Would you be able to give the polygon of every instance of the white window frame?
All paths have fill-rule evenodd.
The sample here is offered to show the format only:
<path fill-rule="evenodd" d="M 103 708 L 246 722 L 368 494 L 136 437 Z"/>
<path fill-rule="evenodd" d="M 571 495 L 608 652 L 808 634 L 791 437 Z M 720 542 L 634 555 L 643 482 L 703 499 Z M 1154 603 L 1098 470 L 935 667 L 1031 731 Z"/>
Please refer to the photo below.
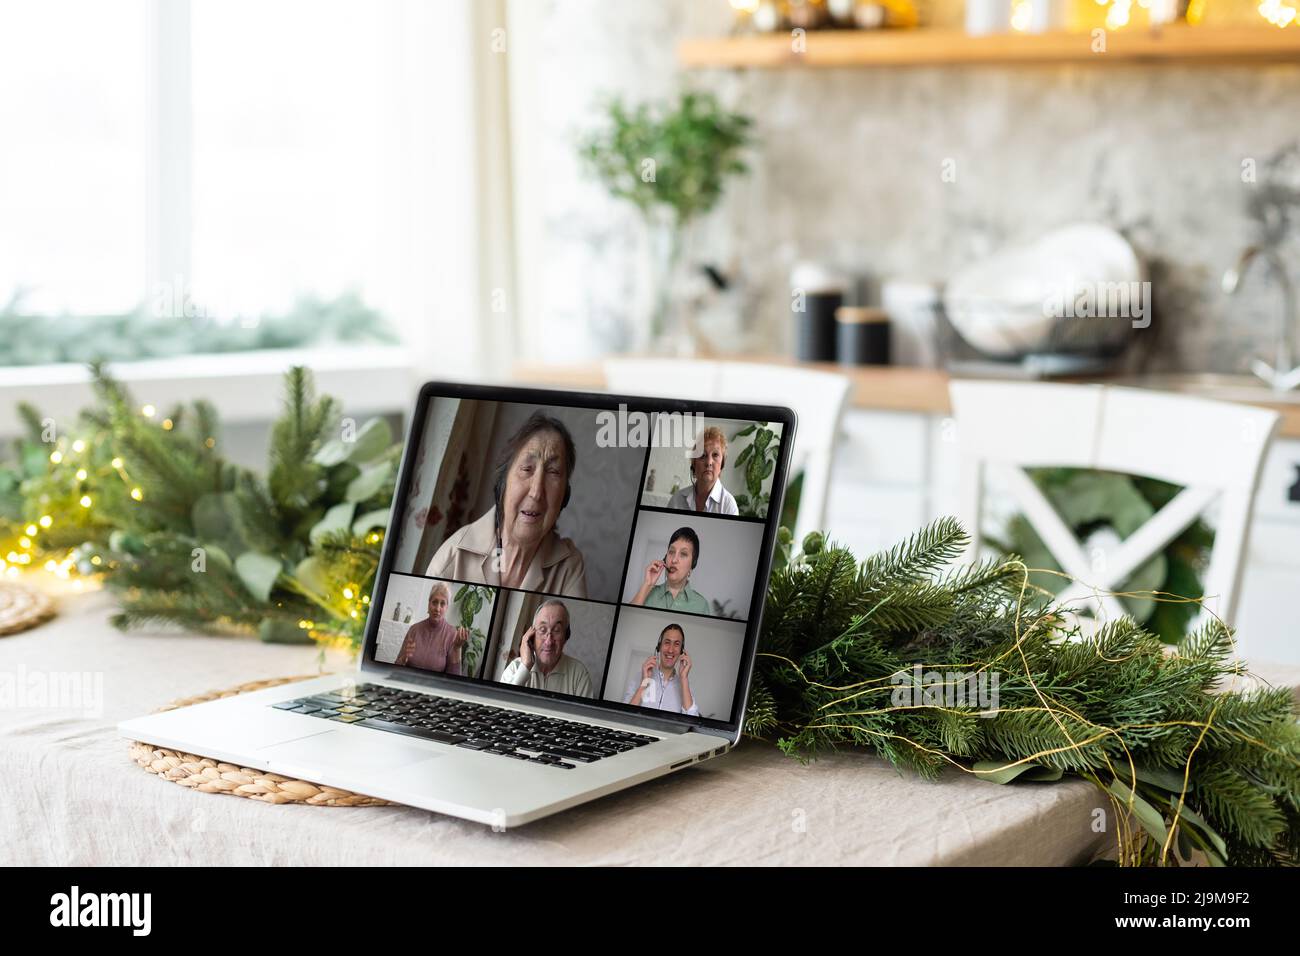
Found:
<path fill-rule="evenodd" d="M 395 51 L 417 64 L 408 98 L 398 105 L 404 145 L 397 172 L 411 201 L 403 225 L 403 285 L 395 323 L 404 337 L 402 345 L 205 354 L 113 364 L 112 374 L 132 387 L 138 399 L 165 408 L 177 401 L 206 397 L 229 422 L 268 421 L 280 408 L 283 370 L 295 363 L 316 371 L 319 390 L 337 397 L 349 414 L 405 412 L 420 381 L 430 378 L 503 377 L 514 361 L 513 189 L 509 153 L 509 117 L 504 58 L 492 53 L 492 32 L 505 18 L 504 0 L 455 0 L 443 4 L 398 0 L 401 23 Z M 191 272 L 192 198 L 191 0 L 150 0 L 147 177 L 147 254 L 144 294 L 166 287 L 188 291 Z M 0 368 L 0 439 L 22 429 L 14 407 L 22 400 L 55 417 L 72 414 L 93 400 L 86 368 L 73 364 Z M 504 316 L 491 310 L 503 294 L 508 307 Z"/>

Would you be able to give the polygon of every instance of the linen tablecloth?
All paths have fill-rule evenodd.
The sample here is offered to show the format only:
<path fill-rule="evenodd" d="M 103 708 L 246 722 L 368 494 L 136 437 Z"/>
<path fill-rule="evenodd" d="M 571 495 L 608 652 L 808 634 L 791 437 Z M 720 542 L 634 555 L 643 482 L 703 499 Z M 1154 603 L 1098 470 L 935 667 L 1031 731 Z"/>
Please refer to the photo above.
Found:
<path fill-rule="evenodd" d="M 1043 865 L 1083 863 L 1112 841 L 1111 834 L 1094 832 L 1095 808 L 1110 806 L 1086 781 L 1000 786 L 951 771 L 935 783 L 897 772 L 875 756 L 845 752 L 802 765 L 763 742 L 746 740 L 731 754 L 506 833 L 426 811 L 398 807 L 344 808 L 263 804 L 253 800 L 190 791 L 136 767 L 114 725 L 121 719 L 149 712 L 173 699 L 265 678 L 345 670 L 352 665 L 341 654 L 323 661 L 313 647 L 262 644 L 252 639 L 116 631 L 106 621 L 112 607 L 104 594 L 67 602 L 60 617 L 34 630 L 0 639 L 0 675 L 11 675 L 9 687 L 49 685 L 48 675 L 89 675 L 84 699 L 74 702 L 11 698 L 0 710 L 0 863 L 59 865 L 210 865 L 500 864 L 504 865 L 747 864 Z M 1300 685 L 1300 668 L 1275 669 L 1271 678 Z M 95 681 L 102 681 L 102 706 L 93 706 Z"/>

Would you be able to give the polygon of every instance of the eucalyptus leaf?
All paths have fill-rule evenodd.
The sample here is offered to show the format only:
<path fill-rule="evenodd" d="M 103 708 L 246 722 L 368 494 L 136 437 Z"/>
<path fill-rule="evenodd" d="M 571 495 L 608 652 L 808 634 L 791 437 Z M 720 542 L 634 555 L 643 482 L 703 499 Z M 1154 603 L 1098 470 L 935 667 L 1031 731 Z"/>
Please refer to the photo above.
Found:
<path fill-rule="evenodd" d="M 370 462 L 387 452 L 393 442 L 392 429 L 384 418 L 373 418 L 364 423 L 352 442 L 348 460 L 358 464 Z"/>
<path fill-rule="evenodd" d="M 1159 787 L 1176 795 L 1183 792 L 1183 772 L 1160 768 L 1145 767 L 1139 765 L 1134 768 L 1134 774 L 1139 781 Z"/>
<path fill-rule="evenodd" d="M 373 497 L 381 490 L 392 475 L 394 467 L 392 461 L 385 461 L 378 464 L 365 467 L 360 474 L 349 484 L 345 493 L 345 497 L 348 502 L 358 502 L 365 501 Z"/>
<path fill-rule="evenodd" d="M 247 589 L 260 603 L 269 602 L 270 594 L 282 570 L 281 562 L 277 558 L 257 552 L 250 551 L 242 554 L 235 560 L 235 570 Z"/>
<path fill-rule="evenodd" d="M 322 519 L 311 528 L 309 538 L 313 544 L 318 544 L 323 537 L 337 531 L 349 531 L 356 508 L 355 502 L 347 501 L 331 507 L 325 514 Z"/>
<path fill-rule="evenodd" d="M 999 784 L 1007 784 L 1019 778 L 1029 781 L 1040 781 L 1049 782 L 1061 779 L 1063 772 L 1058 768 L 1052 768 L 1029 762 L 1010 765 L 1001 761 L 977 761 L 973 766 L 978 779 L 985 780 Z"/>
<path fill-rule="evenodd" d="M 206 542 L 200 545 L 204 552 L 205 560 L 210 564 L 215 564 L 228 571 L 234 569 L 234 563 L 224 548 L 216 544 Z"/>
<path fill-rule="evenodd" d="M 332 467 L 348 460 L 351 445 L 343 442 L 340 438 L 335 438 L 323 444 L 313 457 L 313 461 L 317 464 L 326 467 Z"/>
<path fill-rule="evenodd" d="M 1125 808 L 1131 808 L 1139 823 L 1148 834 L 1162 845 L 1168 839 L 1168 832 L 1162 815 L 1140 795 L 1131 790 L 1120 780 L 1114 779 L 1106 786 L 1117 797 Z"/>
<path fill-rule="evenodd" d="M 1209 839 L 1213 844 L 1216 851 L 1223 857 L 1227 857 L 1226 845 L 1224 841 L 1202 817 L 1184 804 L 1179 813 L 1180 817 L 1186 822 L 1190 823 L 1199 829 L 1205 838 Z M 1171 809 L 1177 808 L 1177 797 L 1171 797 Z"/>
<path fill-rule="evenodd" d="M 387 421 L 381 418 L 374 418 L 364 423 L 351 441 L 345 441 L 341 438 L 337 438 L 323 444 L 312 460 L 319 465 L 330 467 L 347 462 L 359 464 L 369 462 L 386 452 L 392 443 L 392 433 Z"/>
<path fill-rule="evenodd" d="M 298 586 L 320 602 L 329 600 L 331 591 L 327 567 L 319 556 L 313 555 L 303 560 L 296 565 L 293 572 L 293 576 Z"/>
<path fill-rule="evenodd" d="M 375 528 L 386 528 L 389 515 L 388 509 L 366 512 L 352 522 L 352 531 L 354 535 L 361 536 Z"/>

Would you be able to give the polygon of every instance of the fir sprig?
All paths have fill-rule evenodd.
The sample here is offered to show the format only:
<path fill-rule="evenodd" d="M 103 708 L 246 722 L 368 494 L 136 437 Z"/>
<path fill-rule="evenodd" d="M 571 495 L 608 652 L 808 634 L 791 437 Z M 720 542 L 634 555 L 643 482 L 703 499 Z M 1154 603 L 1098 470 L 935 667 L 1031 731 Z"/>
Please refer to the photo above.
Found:
<path fill-rule="evenodd" d="M 1231 681 L 1242 673 L 1229 630 L 1216 621 L 1187 636 L 1174 651 L 1130 618 L 1110 623 L 1086 639 L 1053 607 L 1035 599 L 1024 563 L 1014 558 L 957 568 L 946 568 L 969 543 L 958 523 L 944 518 L 887 551 L 859 563 L 848 550 L 809 535 L 802 554 L 773 573 L 746 723 L 747 734 L 772 739 L 784 752 L 804 760 L 843 745 L 858 746 L 929 778 L 960 769 L 1000 781 L 1028 768 L 1035 779 L 1054 779 L 1067 772 L 1091 780 L 1140 825 L 1124 823 L 1120 862 L 1170 864 L 1197 850 L 1212 862 L 1296 864 L 1300 830 L 1300 729 L 1288 689 L 1235 690 Z M 938 675 L 998 675 L 997 704 L 917 701 L 912 678 L 916 667 Z M 900 687 L 913 696 L 895 699 Z"/>

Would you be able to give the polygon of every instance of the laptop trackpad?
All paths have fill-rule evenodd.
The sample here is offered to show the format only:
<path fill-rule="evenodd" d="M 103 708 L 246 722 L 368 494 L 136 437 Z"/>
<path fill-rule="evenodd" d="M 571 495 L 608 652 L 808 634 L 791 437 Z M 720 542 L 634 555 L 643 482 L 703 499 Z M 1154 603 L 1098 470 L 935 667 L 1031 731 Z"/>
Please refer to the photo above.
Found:
<path fill-rule="evenodd" d="M 295 766 L 305 765 L 326 766 L 368 771 L 385 770 L 409 765 L 443 756 L 428 749 L 405 743 L 388 734 L 359 734 L 333 730 L 262 748 L 257 752 L 271 761 L 272 765 Z"/>

